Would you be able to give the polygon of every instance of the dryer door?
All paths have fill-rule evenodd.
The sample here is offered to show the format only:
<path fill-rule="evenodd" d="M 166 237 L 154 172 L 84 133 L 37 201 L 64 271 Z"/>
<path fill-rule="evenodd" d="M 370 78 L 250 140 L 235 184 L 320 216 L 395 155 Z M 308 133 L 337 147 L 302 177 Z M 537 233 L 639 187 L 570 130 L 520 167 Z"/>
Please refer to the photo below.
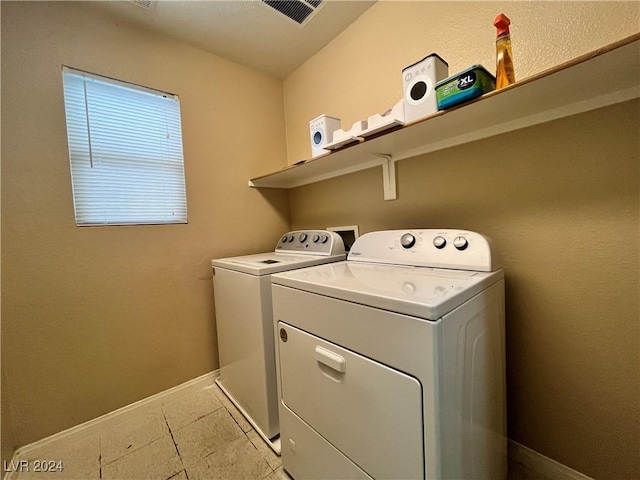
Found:
<path fill-rule="evenodd" d="M 414 378 L 302 331 L 283 322 L 279 322 L 279 354 L 282 400 L 287 407 L 371 477 L 378 479 L 405 479 L 424 478 L 422 391 L 420 383 Z"/>

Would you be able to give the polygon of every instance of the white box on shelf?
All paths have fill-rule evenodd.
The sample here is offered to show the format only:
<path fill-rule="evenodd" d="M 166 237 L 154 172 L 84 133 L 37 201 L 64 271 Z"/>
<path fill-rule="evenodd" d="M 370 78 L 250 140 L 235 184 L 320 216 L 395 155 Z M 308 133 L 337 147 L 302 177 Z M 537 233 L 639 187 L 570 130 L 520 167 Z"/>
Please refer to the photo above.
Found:
<path fill-rule="evenodd" d="M 310 131 L 310 139 L 311 143 L 312 157 L 316 157 L 329 152 L 330 151 L 324 148 L 327 144 L 331 142 L 333 138 L 333 132 L 341 128 L 341 121 L 340 119 L 323 114 L 310 121 L 309 125 Z"/>
<path fill-rule="evenodd" d="M 435 87 L 437 82 L 448 77 L 448 64 L 440 57 L 434 53 L 411 65 L 402 70 L 404 101 L 404 106 L 405 122 L 410 122 L 427 116 L 438 111 Z"/>

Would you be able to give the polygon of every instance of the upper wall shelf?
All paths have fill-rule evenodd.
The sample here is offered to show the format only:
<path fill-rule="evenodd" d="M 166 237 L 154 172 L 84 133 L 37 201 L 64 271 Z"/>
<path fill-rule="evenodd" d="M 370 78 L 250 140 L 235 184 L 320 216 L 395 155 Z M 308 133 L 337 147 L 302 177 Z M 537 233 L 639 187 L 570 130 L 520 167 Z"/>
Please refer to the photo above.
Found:
<path fill-rule="evenodd" d="M 640 97 L 640 33 L 637 34 L 501 89 L 486 94 L 473 101 L 445 111 L 441 111 L 401 128 L 327 154 L 286 167 L 279 171 L 251 179 L 248 186 L 272 188 L 293 188 L 380 165 L 384 167 L 386 199 L 395 198 L 395 161 L 412 157 L 565 117 Z"/>

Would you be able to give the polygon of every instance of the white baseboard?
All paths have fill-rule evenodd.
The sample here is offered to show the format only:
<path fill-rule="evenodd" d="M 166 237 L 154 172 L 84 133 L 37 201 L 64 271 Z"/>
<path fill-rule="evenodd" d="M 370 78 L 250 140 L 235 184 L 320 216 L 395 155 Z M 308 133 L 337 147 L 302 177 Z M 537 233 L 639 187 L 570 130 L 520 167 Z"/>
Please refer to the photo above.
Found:
<path fill-rule="evenodd" d="M 131 419 L 163 404 L 182 396 L 202 389 L 214 384 L 215 380 L 219 375 L 219 369 L 196 378 L 108 413 L 101 416 L 17 449 L 13 456 L 13 461 L 16 462 L 26 455 L 40 449 L 45 448 L 54 442 L 58 444 L 77 440 L 88 437 L 98 432 L 111 427 L 127 419 Z M 12 471 L 4 479 L 10 480 Z"/>
<path fill-rule="evenodd" d="M 521 464 L 545 478 L 561 480 L 592 480 L 591 478 L 567 466 L 545 456 L 515 441 L 508 439 L 508 455 L 510 463 L 516 462 Z"/>

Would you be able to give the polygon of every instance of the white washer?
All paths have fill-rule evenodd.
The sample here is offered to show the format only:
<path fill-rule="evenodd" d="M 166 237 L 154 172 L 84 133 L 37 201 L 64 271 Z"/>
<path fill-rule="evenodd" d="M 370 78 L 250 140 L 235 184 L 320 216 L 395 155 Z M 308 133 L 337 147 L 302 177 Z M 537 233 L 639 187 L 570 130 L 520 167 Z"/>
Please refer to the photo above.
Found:
<path fill-rule="evenodd" d="M 504 330 L 504 273 L 494 265 L 488 240 L 478 233 L 456 230 L 378 231 L 361 236 L 354 244 L 346 261 L 272 275 L 274 318 L 276 328 L 279 404 L 283 466 L 293 478 L 456 479 L 505 479 L 506 473 L 505 359 Z"/>
<path fill-rule="evenodd" d="M 271 274 L 294 269 L 344 260 L 345 252 L 342 238 L 337 233 L 321 230 L 289 232 L 280 239 L 274 252 L 212 260 L 220 375 L 216 382 L 263 438 L 280 454 L 280 447 L 277 437 L 279 433 L 271 292 Z"/>

